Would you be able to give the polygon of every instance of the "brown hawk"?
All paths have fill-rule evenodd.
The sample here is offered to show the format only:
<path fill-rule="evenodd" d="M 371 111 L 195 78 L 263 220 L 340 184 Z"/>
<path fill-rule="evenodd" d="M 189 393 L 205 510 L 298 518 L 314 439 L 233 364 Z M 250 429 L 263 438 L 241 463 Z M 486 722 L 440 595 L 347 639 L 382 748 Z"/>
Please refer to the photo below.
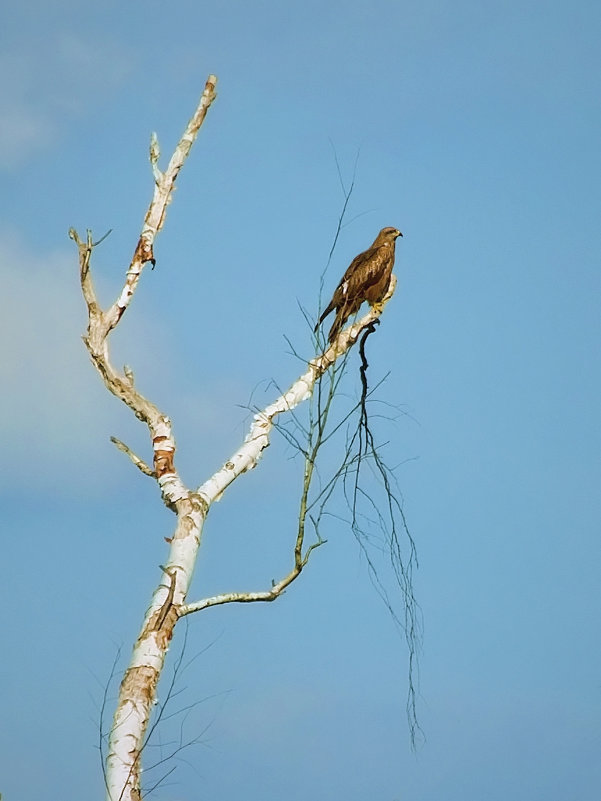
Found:
<path fill-rule="evenodd" d="M 403 234 L 395 227 L 385 227 L 379 233 L 370 248 L 354 258 L 336 289 L 330 302 L 319 318 L 315 331 L 326 317 L 336 308 L 336 315 L 328 337 L 330 344 L 335 340 L 349 317 L 357 312 L 365 300 L 372 306 L 380 303 L 388 290 L 395 257 L 395 240 Z"/>

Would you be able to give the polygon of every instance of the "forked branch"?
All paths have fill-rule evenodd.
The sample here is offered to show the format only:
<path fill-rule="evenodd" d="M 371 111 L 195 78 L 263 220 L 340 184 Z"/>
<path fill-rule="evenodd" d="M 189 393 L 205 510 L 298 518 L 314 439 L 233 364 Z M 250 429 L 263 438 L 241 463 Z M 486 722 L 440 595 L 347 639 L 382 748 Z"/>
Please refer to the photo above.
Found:
<path fill-rule="evenodd" d="M 211 478 L 198 488 L 197 492 L 209 504 L 220 499 L 225 489 L 241 474 L 256 467 L 263 451 L 269 444 L 269 438 L 277 415 L 290 411 L 310 397 L 319 378 L 356 343 L 363 330 L 379 318 L 384 308 L 394 293 L 397 281 L 393 274 L 388 291 L 379 308 L 372 308 L 360 319 L 342 331 L 334 342 L 319 356 L 309 362 L 307 371 L 296 380 L 286 392 L 282 393 L 277 400 L 255 415 L 249 432 L 241 448 L 233 454 Z"/>
<path fill-rule="evenodd" d="M 108 390 L 126 404 L 149 428 L 154 450 L 154 469 L 150 472 L 144 462 L 136 457 L 131 459 L 143 472 L 154 475 L 161 487 L 164 501 L 170 508 L 187 495 L 174 466 L 175 443 L 170 419 L 136 389 L 132 371 L 127 368 L 121 374 L 110 362 L 107 338 L 118 323 L 133 297 L 144 267 L 148 262 L 155 264 L 154 241 L 164 222 L 167 207 L 171 199 L 177 177 L 188 155 L 209 108 L 216 96 L 216 76 L 210 75 L 196 110 L 189 122 L 164 173 L 158 167 L 159 149 L 157 137 L 153 133 L 150 149 L 150 158 L 155 183 L 153 196 L 145 216 L 142 231 L 126 274 L 123 287 L 117 300 L 105 311 L 99 304 L 90 269 L 92 251 L 96 245 L 89 230 L 84 241 L 74 229 L 70 229 L 69 234 L 77 245 L 79 253 L 81 287 L 88 311 L 88 326 L 84 341 L 93 362 Z M 121 449 L 133 457 L 131 451 L 124 445 Z"/>
<path fill-rule="evenodd" d="M 146 475 L 157 480 L 165 504 L 178 516 L 173 537 L 167 538 L 169 553 L 162 570 L 164 577 L 155 589 L 119 691 L 119 697 L 109 737 L 105 776 L 108 801 L 140 801 L 140 763 L 159 679 L 175 625 L 181 616 L 227 602 L 274 601 L 300 575 L 314 549 L 323 543 L 320 537 L 308 547 L 304 546 L 305 520 L 310 508 L 308 499 L 317 451 L 323 441 L 323 426 L 318 420 L 318 435 L 307 452 L 292 569 L 269 590 L 261 592 L 220 594 L 194 603 L 186 603 L 207 513 L 212 503 L 220 498 L 229 485 L 243 473 L 255 467 L 269 443 L 272 429 L 279 415 L 288 412 L 310 397 L 323 374 L 354 345 L 363 330 L 376 320 L 395 290 L 396 280 L 393 275 L 386 298 L 358 321 L 346 328 L 324 352 L 309 363 L 305 372 L 274 402 L 255 414 L 249 432 L 241 446 L 214 475 L 195 490 L 186 487 L 177 472 L 174 461 L 176 447 L 170 418 L 138 391 L 131 368 L 117 370 L 110 361 L 108 339 L 129 305 L 146 264 L 155 264 L 154 241 L 163 225 L 167 207 L 172 197 L 176 179 L 215 97 L 216 77 L 211 75 L 207 80 L 197 108 L 186 128 L 164 173 L 158 168 L 159 150 L 157 137 L 153 134 L 150 147 L 150 158 L 154 182 L 153 196 L 145 216 L 142 230 L 117 300 L 104 310 L 99 303 L 91 273 L 91 256 L 96 245 L 89 230 L 83 240 L 73 228 L 68 232 L 78 247 L 81 289 L 88 311 L 88 325 L 84 340 L 92 361 L 108 390 L 127 405 L 149 429 L 153 450 L 152 466 L 139 457 L 124 443 L 113 437 L 112 441 Z"/>

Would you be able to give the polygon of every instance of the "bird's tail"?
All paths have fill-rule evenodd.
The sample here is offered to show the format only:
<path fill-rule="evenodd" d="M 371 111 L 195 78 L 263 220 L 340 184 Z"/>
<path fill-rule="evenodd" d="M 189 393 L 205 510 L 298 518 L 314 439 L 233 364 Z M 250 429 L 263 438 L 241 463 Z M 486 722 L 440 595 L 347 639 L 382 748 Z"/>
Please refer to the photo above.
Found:
<path fill-rule="evenodd" d="M 330 303 L 326 309 L 324 310 L 314 328 L 314 333 L 316 333 L 319 327 L 324 320 L 331 312 L 335 307 Z"/>
<path fill-rule="evenodd" d="M 345 316 L 344 309 L 342 308 L 337 310 L 336 316 L 329 332 L 328 336 L 328 340 L 331 345 L 339 334 L 343 327 L 348 315 Z"/>

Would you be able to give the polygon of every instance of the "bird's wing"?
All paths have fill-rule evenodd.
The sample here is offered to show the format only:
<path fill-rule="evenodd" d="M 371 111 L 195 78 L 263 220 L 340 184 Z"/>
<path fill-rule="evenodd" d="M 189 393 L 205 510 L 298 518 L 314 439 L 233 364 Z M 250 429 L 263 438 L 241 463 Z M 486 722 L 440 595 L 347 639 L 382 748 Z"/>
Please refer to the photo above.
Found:
<path fill-rule="evenodd" d="M 378 247 L 373 247 L 355 257 L 347 269 L 335 290 L 330 302 L 321 315 L 315 329 L 316 330 L 320 324 L 335 308 L 348 305 L 349 301 L 354 298 L 363 285 L 362 280 L 362 275 L 365 266 L 378 250 Z"/>
<path fill-rule="evenodd" d="M 340 302 L 346 296 L 354 297 L 358 294 L 364 295 L 367 289 L 381 280 L 392 255 L 390 248 L 378 246 L 371 248 L 355 257 L 347 269 L 336 291 L 341 293 Z"/>
<path fill-rule="evenodd" d="M 394 253 L 390 248 L 379 245 L 372 247 L 356 256 L 348 267 L 334 293 L 331 301 L 321 315 L 315 329 L 335 308 L 340 311 L 340 318 L 343 324 L 349 316 L 357 310 L 363 301 L 368 290 L 382 280 L 386 271 L 391 265 L 390 260 L 394 258 Z M 337 327 L 335 322 L 333 328 Z"/>

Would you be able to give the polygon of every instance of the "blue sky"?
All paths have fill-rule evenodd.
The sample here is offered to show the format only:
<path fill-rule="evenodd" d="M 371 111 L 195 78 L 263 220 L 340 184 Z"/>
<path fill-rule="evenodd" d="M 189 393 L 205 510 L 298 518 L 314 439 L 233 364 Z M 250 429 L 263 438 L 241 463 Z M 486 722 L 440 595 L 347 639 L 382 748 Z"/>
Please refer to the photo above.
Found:
<path fill-rule="evenodd" d="M 385 224 L 401 228 L 396 271 L 401 284 L 370 344 L 373 381 L 391 371 L 379 397 L 407 412 L 384 429 L 421 561 L 415 589 L 425 618 L 418 709 L 427 742 L 412 754 L 405 716 L 406 648 L 369 580 L 353 537 L 342 523 L 328 522 L 327 541 L 301 578 L 277 604 L 218 608 L 189 619 L 181 706 L 201 701 L 185 719 L 186 738 L 202 734 L 156 799 L 304 799 L 360 801 L 590 801 L 600 793 L 600 554 L 599 289 L 601 8 L 593 2 L 307 2 L 139 3 L 19 3 L 2 26 L 0 152 L 4 198 L 0 229 L 0 266 L 5 301 L 0 326 L 3 372 L 3 644 L 0 790 L 8 801 L 66 801 L 103 795 L 96 746 L 101 692 L 120 644 L 123 666 L 165 556 L 172 521 L 152 484 L 109 444 L 113 434 L 147 456 L 146 432 L 100 385 L 80 340 L 86 323 L 68 227 L 114 232 L 95 254 L 93 271 L 105 302 L 117 295 L 152 189 L 146 146 L 154 129 L 168 158 L 211 71 L 219 76 L 219 94 L 177 187 L 156 251 L 157 269 L 147 274 L 113 341 L 114 359 L 134 367 L 138 384 L 174 421 L 180 471 L 190 485 L 205 481 L 245 436 L 246 403 L 273 400 L 270 379 L 284 386 L 300 373 L 283 335 L 310 356 L 310 337 L 297 303 L 312 310 L 342 205 L 333 147 L 347 183 L 359 152 L 354 193 L 326 284 L 329 292 L 350 261 Z M 296 465 L 284 443 L 273 442 L 258 470 L 238 481 L 210 515 L 195 581 L 195 598 L 221 591 L 265 588 L 288 567 L 298 489 Z M 164 744 L 180 730 L 178 718 L 160 734 Z"/>

